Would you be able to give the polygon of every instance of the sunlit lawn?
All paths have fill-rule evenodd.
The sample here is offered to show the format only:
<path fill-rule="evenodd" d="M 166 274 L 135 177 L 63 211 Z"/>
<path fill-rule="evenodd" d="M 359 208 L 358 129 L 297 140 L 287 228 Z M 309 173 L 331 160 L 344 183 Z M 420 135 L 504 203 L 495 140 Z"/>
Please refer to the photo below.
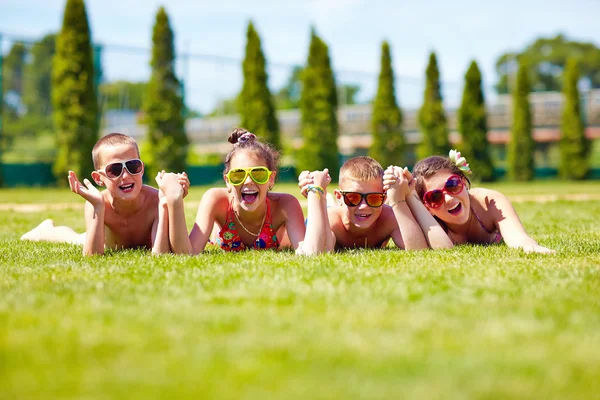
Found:
<path fill-rule="evenodd" d="M 502 245 L 487 247 L 465 246 L 446 251 L 352 251 L 306 259 L 287 252 L 224 254 L 215 248 L 198 257 L 172 256 L 154 257 L 142 251 L 111 253 L 104 257 L 83 258 L 77 246 L 18 242 L 19 236 L 46 218 L 83 230 L 82 201 L 66 189 L 54 190 L 0 190 L 0 256 L 0 398 L 309 398 L 501 398 L 597 398 L 600 391 L 600 214 L 600 200 L 514 203 L 528 232 L 546 246 L 558 250 L 555 256 L 527 255 Z M 583 194 L 599 196 L 600 183 L 543 182 L 532 184 L 495 184 L 510 196 Z M 70 203 L 74 208 L 13 211 L 13 203 Z M 193 188 L 188 198 L 187 217 L 190 224 L 204 188 Z M 298 191 L 294 184 L 279 184 L 279 190 Z"/>

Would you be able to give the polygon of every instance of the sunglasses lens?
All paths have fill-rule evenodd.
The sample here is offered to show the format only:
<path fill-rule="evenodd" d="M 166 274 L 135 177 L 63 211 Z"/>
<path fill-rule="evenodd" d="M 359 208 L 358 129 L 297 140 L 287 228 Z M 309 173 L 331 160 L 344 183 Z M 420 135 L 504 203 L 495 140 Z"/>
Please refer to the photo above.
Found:
<path fill-rule="evenodd" d="M 367 204 L 371 207 L 381 207 L 383 204 L 385 200 L 385 195 L 381 193 L 371 193 L 366 196 L 366 200 Z"/>
<path fill-rule="evenodd" d="M 450 177 L 452 178 L 448 179 L 445 185 L 445 190 L 450 194 L 455 195 L 461 192 L 463 187 L 462 180 L 460 177 Z"/>
<path fill-rule="evenodd" d="M 108 178 L 117 178 L 121 175 L 123 168 L 123 164 L 121 163 L 114 163 L 107 165 L 105 169 L 105 172 Z"/>
<path fill-rule="evenodd" d="M 246 176 L 246 171 L 242 169 L 234 169 L 236 170 L 231 170 L 228 174 L 228 178 L 231 184 L 236 185 L 242 184 L 245 180 L 247 175 Z"/>
<path fill-rule="evenodd" d="M 135 175 L 141 173 L 143 168 L 143 163 L 139 160 L 130 160 L 125 163 L 125 165 L 130 174 Z"/>
<path fill-rule="evenodd" d="M 251 173 L 251 177 L 256 183 L 260 184 L 263 184 L 267 182 L 269 178 L 269 173 L 268 169 L 264 168 L 256 168 L 251 170 L 250 175 Z"/>
<path fill-rule="evenodd" d="M 343 194 L 345 204 L 351 207 L 355 207 L 359 205 L 362 199 L 362 195 L 360 193 L 352 192 L 347 192 Z"/>
<path fill-rule="evenodd" d="M 424 197 L 425 202 L 431 207 L 435 207 L 434 208 L 438 207 L 442 204 L 444 199 L 444 195 L 442 191 L 438 190 L 434 190 L 426 193 Z"/>

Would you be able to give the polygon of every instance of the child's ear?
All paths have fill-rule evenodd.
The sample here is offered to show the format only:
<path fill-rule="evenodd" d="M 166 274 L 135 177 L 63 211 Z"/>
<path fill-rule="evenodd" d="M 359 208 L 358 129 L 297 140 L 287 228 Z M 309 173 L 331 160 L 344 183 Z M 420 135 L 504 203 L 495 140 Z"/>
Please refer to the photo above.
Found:
<path fill-rule="evenodd" d="M 274 185 L 277 173 L 277 171 L 272 171 L 272 172 L 269 179 L 269 188 L 272 188 Z"/>
<path fill-rule="evenodd" d="M 338 204 L 342 205 L 342 200 L 343 196 L 341 192 L 337 189 L 333 191 Z"/>
<path fill-rule="evenodd" d="M 101 174 L 97 171 L 93 171 L 91 174 L 91 176 L 93 180 L 97 185 L 102 186 L 103 186 L 103 183 Z"/>

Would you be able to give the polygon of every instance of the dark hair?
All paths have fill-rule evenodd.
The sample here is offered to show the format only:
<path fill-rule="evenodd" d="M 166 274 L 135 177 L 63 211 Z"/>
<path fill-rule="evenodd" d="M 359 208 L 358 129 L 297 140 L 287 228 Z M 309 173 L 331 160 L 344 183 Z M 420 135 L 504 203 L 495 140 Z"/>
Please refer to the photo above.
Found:
<path fill-rule="evenodd" d="M 256 136 L 245 129 L 241 128 L 235 128 L 231 133 L 228 140 L 234 147 L 226 156 L 225 160 L 224 175 L 230 170 L 230 162 L 234 155 L 242 151 L 246 151 L 251 153 L 256 157 L 264 160 L 268 169 L 272 171 L 277 171 L 280 153 L 269 144 L 261 142 Z M 240 140 L 241 136 L 248 134 L 243 138 L 246 140 Z"/>
<path fill-rule="evenodd" d="M 431 177 L 441 170 L 447 170 L 454 174 L 461 176 L 467 181 L 470 187 L 470 181 L 466 176 L 450 158 L 441 156 L 431 156 L 417 162 L 413 169 L 413 178 L 416 179 L 415 185 L 415 189 L 420 199 L 422 199 L 425 192 L 425 180 Z"/>
<path fill-rule="evenodd" d="M 97 171 L 101 165 L 100 154 L 100 148 L 103 146 L 114 146 L 122 144 L 127 144 L 135 146 L 139 158 L 140 156 L 139 148 L 137 143 L 134 139 L 129 136 L 119 133 L 111 133 L 99 139 L 95 145 L 92 150 L 92 155 L 94 167 Z"/>

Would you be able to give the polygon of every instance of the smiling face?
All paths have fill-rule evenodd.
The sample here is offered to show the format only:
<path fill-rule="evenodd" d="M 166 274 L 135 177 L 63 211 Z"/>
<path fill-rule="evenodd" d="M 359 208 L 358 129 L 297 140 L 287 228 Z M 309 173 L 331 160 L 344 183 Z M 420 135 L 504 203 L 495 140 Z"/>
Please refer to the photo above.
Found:
<path fill-rule="evenodd" d="M 275 179 L 276 172 L 273 171 L 268 181 L 263 184 L 259 184 L 254 181 L 249 174 L 241 185 L 232 185 L 225 175 L 224 179 L 234 198 L 236 204 L 238 204 L 242 210 L 250 212 L 255 210 L 265 203 L 269 187 L 273 186 Z M 266 162 L 249 151 L 239 151 L 231 158 L 229 166 L 229 170 L 233 170 L 239 168 L 266 167 Z"/>
<path fill-rule="evenodd" d="M 468 222 L 470 214 L 470 200 L 466 184 L 463 177 L 463 189 L 458 193 L 453 195 L 443 191 L 443 201 L 439 207 L 431 207 L 425 204 L 430 213 L 434 216 L 449 224 L 462 224 Z M 449 177 L 453 175 L 452 171 L 443 170 L 438 172 L 430 178 L 424 180 L 424 188 L 425 192 L 432 190 L 443 190 Z"/>
<path fill-rule="evenodd" d="M 101 147 L 99 154 L 100 165 L 98 169 L 92 173 L 92 177 L 97 184 L 101 182 L 111 194 L 115 198 L 123 200 L 133 200 L 138 196 L 142 188 L 143 168 L 141 173 L 133 175 L 124 167 L 120 176 L 116 178 L 109 178 L 105 172 L 105 167 L 110 164 L 123 162 L 134 159 L 139 159 L 139 155 L 137 147 L 131 144 L 119 144 L 117 145 L 106 145 Z"/>
<path fill-rule="evenodd" d="M 346 217 L 351 226 L 360 229 L 368 229 L 374 224 L 382 213 L 383 207 L 371 207 L 366 204 L 366 199 L 363 198 L 358 206 L 354 207 L 347 206 L 344 201 L 342 192 L 375 193 L 383 193 L 383 182 L 381 178 L 375 178 L 364 181 L 361 181 L 345 178 L 340 181 L 340 189 L 335 191 L 336 200 L 344 209 Z"/>

